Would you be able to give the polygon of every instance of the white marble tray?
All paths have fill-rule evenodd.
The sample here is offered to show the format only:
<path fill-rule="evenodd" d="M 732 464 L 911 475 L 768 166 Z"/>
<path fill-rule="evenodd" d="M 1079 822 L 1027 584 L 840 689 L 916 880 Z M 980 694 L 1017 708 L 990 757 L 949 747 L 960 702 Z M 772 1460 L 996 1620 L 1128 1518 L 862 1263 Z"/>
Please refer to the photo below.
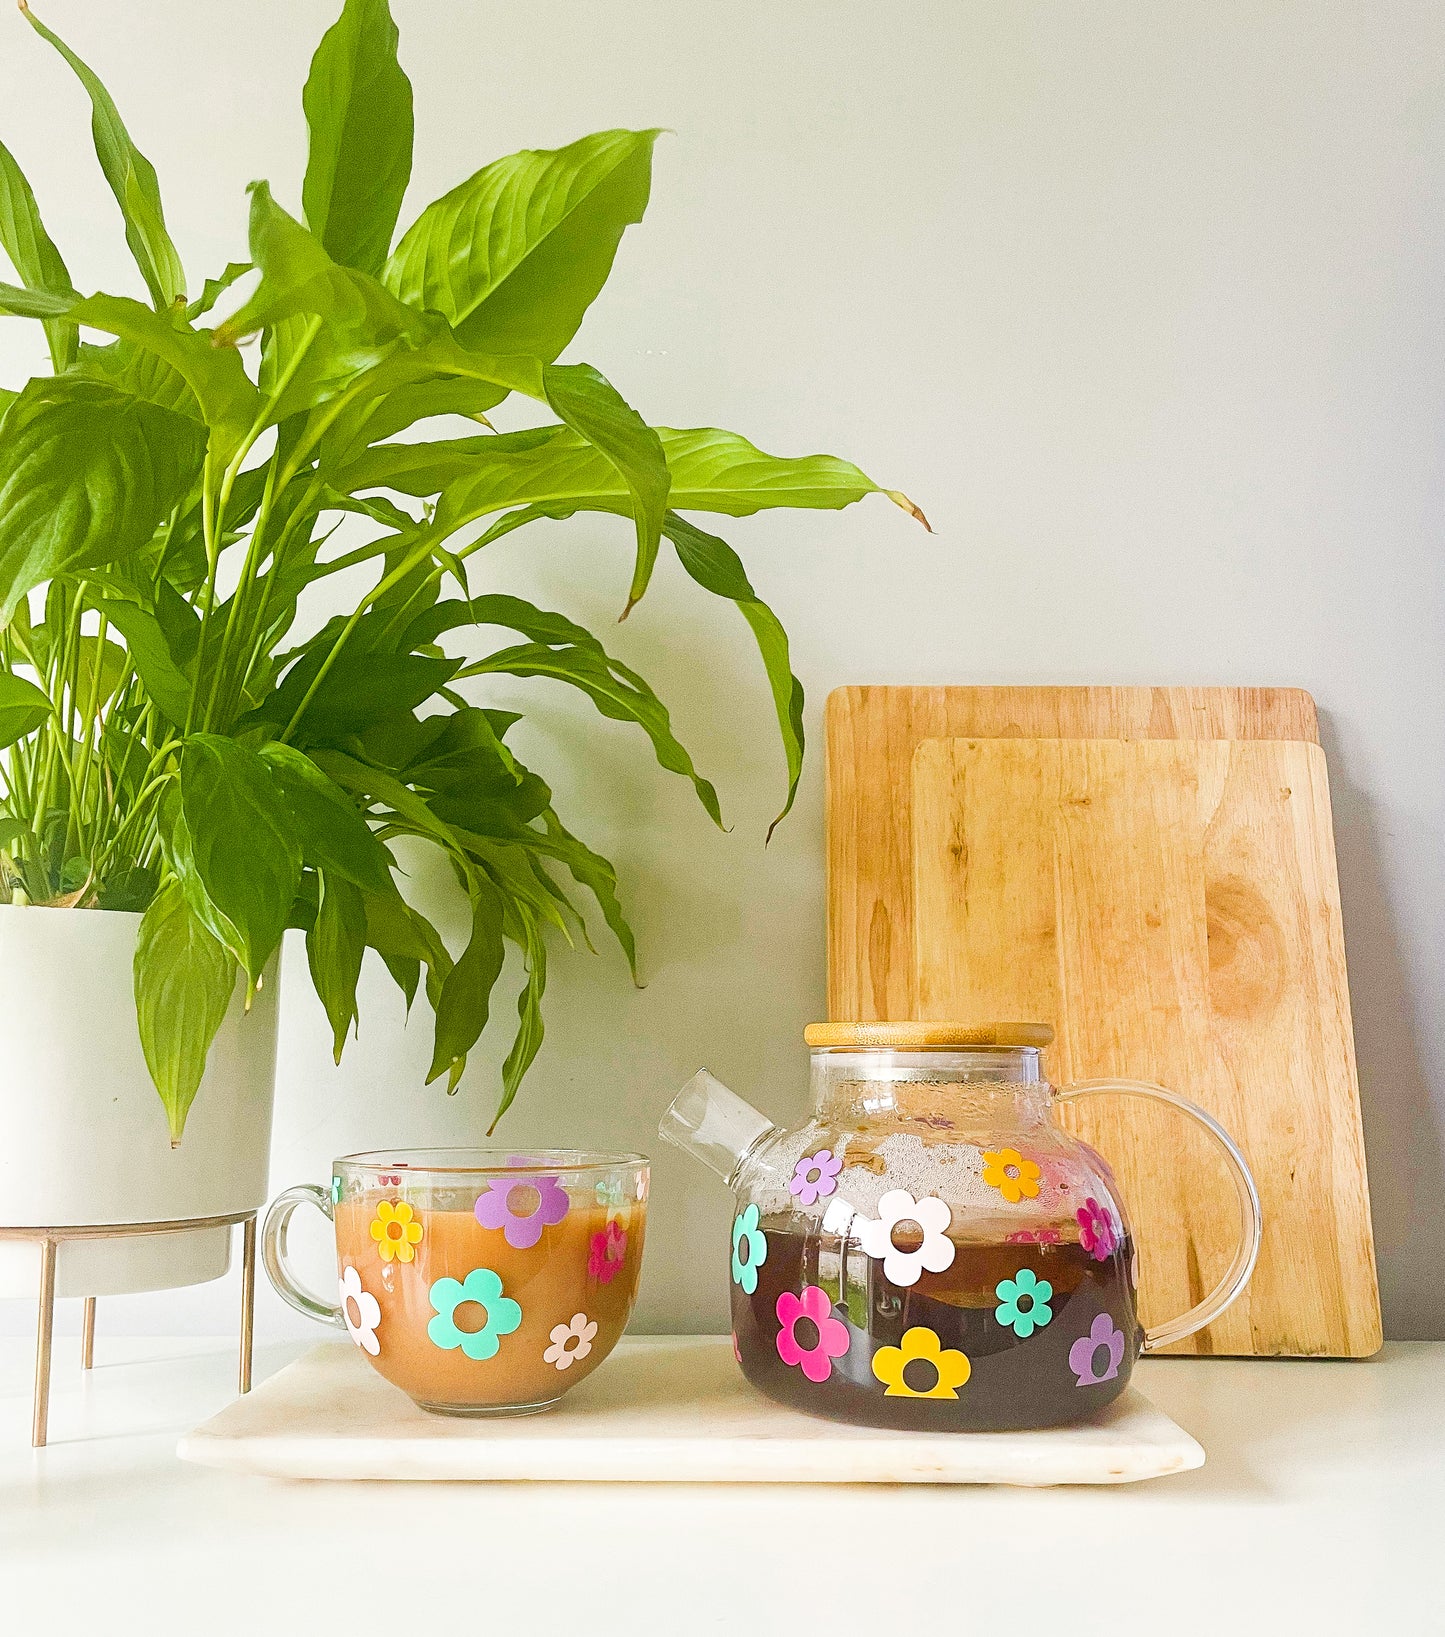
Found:
<path fill-rule="evenodd" d="M 552 1411 L 527 1418 L 467 1420 L 430 1416 L 375 1373 L 350 1343 L 321 1344 L 181 1439 L 180 1458 L 211 1466 L 286 1478 L 730 1482 L 1000 1483 L 1026 1486 L 1127 1483 L 1199 1467 L 1206 1457 L 1199 1444 L 1132 1387 L 1093 1423 L 1026 1433 L 919 1434 L 847 1426 L 797 1413 L 773 1403 L 744 1381 L 726 1337 L 625 1337 L 610 1360 Z"/>

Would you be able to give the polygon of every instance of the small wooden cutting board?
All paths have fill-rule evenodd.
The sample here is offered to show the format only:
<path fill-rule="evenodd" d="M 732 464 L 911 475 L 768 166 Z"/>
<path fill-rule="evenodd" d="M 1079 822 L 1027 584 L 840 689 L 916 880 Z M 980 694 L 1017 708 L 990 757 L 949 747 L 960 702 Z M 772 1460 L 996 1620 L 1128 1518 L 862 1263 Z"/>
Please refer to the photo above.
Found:
<path fill-rule="evenodd" d="M 1192 1352 L 1369 1355 L 1382 1344 L 1326 768 L 1319 745 L 1296 741 L 1051 739 L 925 740 L 913 757 L 911 812 L 915 1015 L 926 1018 L 1028 1018 L 1053 1022 L 1059 1034 L 1047 1062 L 1055 1083 L 1112 1075 L 1165 1083 L 1206 1107 L 1240 1143 L 1258 1180 L 1265 1220 L 1264 1248 L 1249 1290 L 1219 1321 L 1175 1350 Z M 1141 1309 L 1149 1325 L 1192 1307 L 1228 1265 L 1238 1227 L 1231 1184 L 1204 1137 L 1174 1112 L 1136 1099 L 1109 1098 L 1069 1107 L 1069 1122 L 1113 1164 L 1134 1223 L 1141 1254 Z"/>

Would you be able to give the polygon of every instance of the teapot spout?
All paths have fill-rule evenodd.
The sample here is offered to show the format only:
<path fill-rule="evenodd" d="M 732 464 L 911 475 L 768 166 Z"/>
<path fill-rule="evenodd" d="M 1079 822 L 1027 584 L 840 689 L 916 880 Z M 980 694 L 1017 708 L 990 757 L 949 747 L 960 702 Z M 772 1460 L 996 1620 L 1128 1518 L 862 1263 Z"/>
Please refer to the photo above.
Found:
<path fill-rule="evenodd" d="M 701 1069 L 681 1089 L 661 1119 L 658 1132 L 663 1139 L 702 1162 L 732 1187 L 748 1162 L 779 1128 L 750 1104 L 737 1096 L 705 1069 Z"/>

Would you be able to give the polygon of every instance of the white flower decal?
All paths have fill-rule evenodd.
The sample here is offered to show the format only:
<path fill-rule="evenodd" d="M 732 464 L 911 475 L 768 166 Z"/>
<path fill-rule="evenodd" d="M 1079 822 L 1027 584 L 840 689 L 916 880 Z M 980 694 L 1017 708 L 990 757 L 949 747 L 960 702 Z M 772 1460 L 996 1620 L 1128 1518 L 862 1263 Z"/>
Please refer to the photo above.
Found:
<path fill-rule="evenodd" d="M 371 1356 L 376 1356 L 380 1349 L 376 1332 L 381 1316 L 378 1300 L 363 1288 L 358 1270 L 353 1266 L 347 1266 L 339 1281 L 341 1313 L 347 1330 L 352 1340 Z"/>
<path fill-rule="evenodd" d="M 879 1218 L 875 1220 L 860 1216 L 854 1224 L 862 1249 L 871 1258 L 882 1260 L 884 1276 L 897 1286 L 912 1287 L 924 1270 L 936 1273 L 946 1270 L 954 1260 L 955 1246 L 945 1234 L 951 1220 L 951 1210 L 944 1201 L 935 1197 L 916 1199 L 905 1190 L 892 1190 L 879 1199 Z M 922 1244 L 913 1250 L 903 1250 L 894 1243 L 893 1232 L 898 1223 L 908 1220 L 915 1222 L 923 1229 Z"/>
<path fill-rule="evenodd" d="M 569 1324 L 559 1324 L 550 1331 L 552 1345 L 543 1354 L 544 1361 L 553 1364 L 560 1371 L 569 1368 L 574 1361 L 585 1359 L 590 1353 L 598 1328 L 597 1322 L 588 1320 L 586 1314 L 579 1312 L 573 1316 Z"/>

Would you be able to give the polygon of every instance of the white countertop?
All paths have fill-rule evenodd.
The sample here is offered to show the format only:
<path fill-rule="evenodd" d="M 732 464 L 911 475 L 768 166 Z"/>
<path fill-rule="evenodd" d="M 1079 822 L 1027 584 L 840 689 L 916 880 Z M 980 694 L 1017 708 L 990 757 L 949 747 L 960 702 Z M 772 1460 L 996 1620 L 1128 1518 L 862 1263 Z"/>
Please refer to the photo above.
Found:
<path fill-rule="evenodd" d="M 1067 1637 L 1157 1629 L 1174 1634 L 1445 1632 L 1445 1600 L 1436 1575 L 1445 1516 L 1445 1344 L 1394 1344 L 1372 1362 L 1148 1360 L 1135 1377 L 1141 1389 L 1206 1447 L 1204 1469 L 1121 1489 L 1059 1489 L 285 1482 L 188 1466 L 174 1456 L 176 1437 L 233 1397 L 233 1342 L 101 1340 L 90 1380 L 58 1340 L 48 1449 L 28 1448 L 30 1346 L 0 1342 L 0 1632 L 45 1637 L 84 1633 L 258 1637 L 272 1630 L 396 1633 L 452 1629 L 621 1637 L 789 1637 L 1052 1629 Z M 297 1343 L 258 1351 L 257 1380 L 305 1350 Z"/>

